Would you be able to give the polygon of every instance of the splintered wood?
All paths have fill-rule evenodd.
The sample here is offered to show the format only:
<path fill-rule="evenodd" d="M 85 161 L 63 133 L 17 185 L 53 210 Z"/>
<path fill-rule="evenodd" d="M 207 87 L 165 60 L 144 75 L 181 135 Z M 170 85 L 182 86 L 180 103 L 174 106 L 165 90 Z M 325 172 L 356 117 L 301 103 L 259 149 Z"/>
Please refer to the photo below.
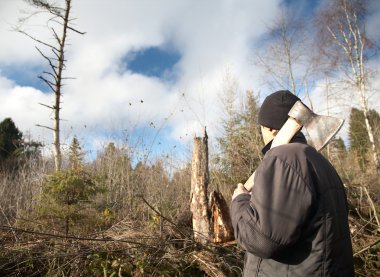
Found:
<path fill-rule="evenodd" d="M 195 240 L 202 243 L 212 242 L 217 243 L 221 243 L 233 240 L 233 230 L 228 207 L 223 195 L 219 192 L 212 192 L 210 196 L 210 204 L 208 200 L 207 192 L 209 181 L 208 154 L 208 139 L 206 131 L 203 138 L 197 137 L 194 138 L 194 147 L 192 159 L 191 193 L 191 200 L 190 209 L 192 213 L 192 218 L 194 237 Z"/>
<path fill-rule="evenodd" d="M 213 191 L 210 195 L 210 204 L 211 214 L 210 223 L 212 238 L 214 243 L 222 243 L 234 240 L 233 228 L 232 225 L 229 212 L 229 209 L 225 200 L 223 196 L 220 192 Z"/>
<path fill-rule="evenodd" d="M 192 213 L 192 218 L 194 235 L 194 239 L 199 242 L 204 243 L 210 241 L 210 227 L 209 214 L 210 214 L 208 206 L 207 191 L 209 181 L 208 158 L 208 151 L 207 134 L 205 130 L 205 135 L 203 138 L 197 137 L 194 138 L 194 148 L 192 158 L 191 190 L 191 203 L 190 209 Z"/>

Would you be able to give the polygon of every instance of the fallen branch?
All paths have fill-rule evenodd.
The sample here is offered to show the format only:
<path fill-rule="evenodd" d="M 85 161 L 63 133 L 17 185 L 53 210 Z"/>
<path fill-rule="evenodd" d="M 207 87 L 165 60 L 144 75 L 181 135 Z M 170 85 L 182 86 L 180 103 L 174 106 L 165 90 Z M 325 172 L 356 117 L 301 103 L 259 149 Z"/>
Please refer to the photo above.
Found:
<path fill-rule="evenodd" d="M 363 187 L 369 201 L 371 207 L 373 211 L 373 214 L 377 224 L 377 228 L 379 232 L 380 230 L 380 224 L 379 220 L 377 216 L 377 212 L 373 202 L 366 187 Z"/>
<path fill-rule="evenodd" d="M 88 238 L 72 236 L 59 235 L 48 233 L 39 232 L 27 230 L 19 228 L 4 225 L 0 225 L 0 229 L 5 230 L 12 230 L 17 232 L 24 233 L 32 234 L 44 237 L 49 237 L 61 239 L 70 239 L 82 241 L 88 241 L 109 242 L 117 242 L 128 243 L 146 247 L 148 248 L 152 248 L 157 249 L 157 248 L 146 244 L 130 240 L 120 240 L 104 238 Z"/>
<path fill-rule="evenodd" d="M 206 256 L 206 254 L 201 252 L 199 253 L 193 254 L 193 256 L 198 262 L 199 265 L 201 269 L 205 271 L 208 275 L 215 277 L 227 277 L 227 275 L 221 270 L 212 263 L 214 262 L 211 262 L 211 257 Z"/>
<path fill-rule="evenodd" d="M 378 244 L 379 242 L 380 244 L 380 239 L 377 240 L 369 245 L 365 247 L 359 251 L 353 254 L 355 255 L 353 255 L 354 257 L 370 249 L 374 246 Z"/>
<path fill-rule="evenodd" d="M 139 195 L 139 196 L 146 205 L 150 208 L 157 214 L 160 216 L 160 220 L 163 219 L 165 220 L 174 226 L 181 235 L 186 237 L 186 236 L 180 229 L 177 224 L 172 221 L 168 218 L 164 216 L 161 212 L 156 209 L 148 202 L 145 199 L 142 195 Z M 162 229 L 162 226 L 161 227 Z"/>

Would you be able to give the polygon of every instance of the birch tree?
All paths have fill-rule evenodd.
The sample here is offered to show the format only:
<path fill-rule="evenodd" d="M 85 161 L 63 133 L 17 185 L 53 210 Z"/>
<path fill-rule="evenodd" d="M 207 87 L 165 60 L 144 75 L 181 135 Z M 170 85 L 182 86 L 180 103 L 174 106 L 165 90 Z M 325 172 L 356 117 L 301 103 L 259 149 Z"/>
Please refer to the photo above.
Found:
<path fill-rule="evenodd" d="M 368 37 L 365 30 L 365 21 L 367 10 L 367 1 L 363 0 L 332 0 L 324 8 L 320 10 L 317 16 L 317 26 L 319 29 L 319 34 L 317 38 L 321 46 L 322 53 L 329 58 L 330 64 L 340 71 L 344 77 L 345 82 L 349 84 L 357 98 L 360 104 L 360 109 L 364 116 L 364 121 L 371 147 L 372 156 L 376 169 L 378 175 L 380 175 L 380 166 L 377 146 L 375 144 L 373 127 L 369 119 L 369 110 L 368 101 L 369 91 L 368 87 L 370 76 L 368 64 L 369 57 L 373 54 L 372 42 Z"/>
<path fill-rule="evenodd" d="M 292 93 L 297 95 L 304 91 L 308 97 L 309 82 L 308 79 L 314 69 L 313 57 L 310 50 L 311 45 L 307 28 L 306 23 L 299 20 L 287 10 L 283 10 L 279 17 L 272 23 L 268 29 L 268 36 L 263 46 L 264 53 L 257 56 L 259 63 L 264 69 L 267 75 L 268 82 L 273 90 L 284 89 L 289 89 Z"/>
<path fill-rule="evenodd" d="M 54 39 L 52 43 L 40 39 L 23 30 L 21 27 L 16 30 L 38 43 L 37 50 L 46 61 L 50 70 L 44 71 L 42 75 L 38 76 L 50 89 L 54 94 L 54 103 L 51 105 L 40 103 L 42 105 L 52 110 L 53 112 L 53 127 L 37 125 L 53 131 L 54 156 L 55 170 L 58 171 L 61 169 L 62 160 L 60 136 L 60 125 L 61 119 L 60 115 L 62 100 L 62 88 L 65 80 L 70 78 L 64 76 L 64 71 L 66 68 L 66 61 L 65 54 L 67 43 L 68 32 L 71 31 L 78 34 L 85 34 L 77 30 L 72 23 L 74 19 L 70 16 L 71 8 L 72 10 L 71 0 L 65 0 L 63 7 L 59 6 L 57 2 L 46 0 L 24 0 L 37 9 L 37 12 L 31 15 L 33 16 L 39 13 L 48 13 L 50 18 L 47 22 L 47 25 Z M 20 20 L 24 22 L 31 17 L 30 16 Z M 40 46 L 44 47 L 44 51 Z"/>

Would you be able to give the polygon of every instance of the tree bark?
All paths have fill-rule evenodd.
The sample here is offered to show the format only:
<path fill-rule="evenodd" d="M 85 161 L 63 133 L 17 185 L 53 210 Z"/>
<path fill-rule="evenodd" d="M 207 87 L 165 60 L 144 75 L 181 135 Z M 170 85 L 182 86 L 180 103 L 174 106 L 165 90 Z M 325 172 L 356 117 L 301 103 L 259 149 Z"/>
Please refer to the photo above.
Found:
<path fill-rule="evenodd" d="M 192 218 L 194 237 L 195 240 L 201 243 L 205 243 L 209 242 L 220 243 L 230 241 L 234 239 L 233 230 L 228 206 L 223 196 L 220 192 L 213 191 L 210 195 L 210 202 L 208 201 L 207 192 L 209 181 L 208 154 L 208 137 L 205 129 L 204 137 L 194 137 L 194 146 L 192 160 L 191 189 L 191 200 L 190 209 L 192 213 Z"/>
<path fill-rule="evenodd" d="M 59 45 L 58 58 L 58 65 L 55 84 L 54 89 L 55 96 L 54 115 L 54 137 L 53 135 L 54 143 L 54 150 L 55 170 L 58 171 L 61 169 L 62 160 L 60 140 L 60 112 L 61 96 L 62 78 L 62 74 L 64 66 L 65 59 L 64 58 L 64 51 L 65 43 L 67 35 L 67 29 L 69 20 L 69 16 L 71 7 L 71 0 L 66 0 L 65 15 L 64 13 L 62 35 L 60 39 L 57 39 Z"/>
<path fill-rule="evenodd" d="M 367 130 L 368 136 L 371 146 L 372 155 L 377 175 L 380 176 L 380 164 L 379 160 L 378 151 L 375 141 L 372 127 L 369 120 L 369 110 L 368 106 L 366 102 L 364 90 L 365 89 L 361 88 L 360 99 L 361 105 L 361 109 L 363 113 L 365 122 L 365 125 Z"/>
<path fill-rule="evenodd" d="M 228 206 L 223 196 L 220 192 L 213 191 L 210 196 L 210 208 L 211 212 L 210 225 L 213 243 L 222 243 L 234 240 L 234 234 L 231 220 Z"/>
<path fill-rule="evenodd" d="M 210 241 L 210 212 L 208 207 L 207 190 L 209 182 L 208 155 L 208 139 L 206 131 L 203 138 L 199 137 L 194 137 L 194 146 L 192 158 L 191 192 L 191 200 L 190 209 L 192 213 L 192 218 L 194 235 L 194 239 L 199 242 L 205 243 Z"/>

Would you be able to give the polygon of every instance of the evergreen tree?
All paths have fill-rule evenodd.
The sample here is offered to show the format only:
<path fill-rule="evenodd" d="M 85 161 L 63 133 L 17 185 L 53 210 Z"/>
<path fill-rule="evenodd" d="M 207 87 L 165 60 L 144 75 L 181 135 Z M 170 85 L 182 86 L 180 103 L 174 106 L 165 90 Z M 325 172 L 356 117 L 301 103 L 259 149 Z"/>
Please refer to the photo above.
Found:
<path fill-rule="evenodd" d="M 218 139 L 221 152 L 217 160 L 217 164 L 218 164 L 223 176 L 223 182 L 235 185 L 239 182 L 245 182 L 257 167 L 261 158 L 261 150 L 263 143 L 260 134 L 260 127 L 257 121 L 258 113 L 259 110 L 256 99 L 251 91 L 247 91 L 242 109 L 238 111 L 234 109 L 230 111 L 229 116 L 224 123 L 225 132 L 224 136 Z"/>
<path fill-rule="evenodd" d="M 70 146 L 69 159 L 69 165 L 72 171 L 73 170 L 82 170 L 83 168 L 83 164 L 84 154 L 79 142 L 75 135 Z"/>
<path fill-rule="evenodd" d="M 0 161 L 2 161 L 22 150 L 23 146 L 23 139 L 22 134 L 16 126 L 12 119 L 10 118 L 5 118 L 0 124 Z"/>
<path fill-rule="evenodd" d="M 240 116 L 242 123 L 242 139 L 245 140 L 244 147 L 243 146 L 244 155 L 248 155 L 245 164 L 246 164 L 246 168 L 252 173 L 257 167 L 261 160 L 261 150 L 264 145 L 263 144 L 260 127 L 258 123 L 258 118 L 259 108 L 257 103 L 257 99 L 254 95 L 252 91 L 247 91 L 245 105 L 242 112 Z"/>
<path fill-rule="evenodd" d="M 136 188 L 133 181 L 133 172 L 131 163 L 130 152 L 129 148 L 119 148 L 112 142 L 110 142 L 101 153 L 99 153 L 94 163 L 94 169 L 102 179 L 107 189 L 107 196 L 104 200 L 104 206 L 108 209 L 115 211 L 122 209 L 131 210 L 133 205 L 135 190 Z"/>
<path fill-rule="evenodd" d="M 75 226 L 77 230 L 92 229 L 97 226 L 91 226 L 98 215 L 91 205 L 92 197 L 98 193 L 104 192 L 103 186 L 100 185 L 97 179 L 91 174 L 86 171 L 83 162 L 83 153 L 78 141 L 74 136 L 69 153 L 70 169 L 58 171 L 46 177 L 43 184 L 43 190 L 40 203 L 38 205 L 39 215 L 41 219 L 46 219 L 50 225 L 53 225 L 55 229 L 61 229 L 67 235 Z M 87 227 L 83 223 L 87 221 L 91 221 Z M 78 222 L 82 222 L 81 226 L 77 225 Z"/>

